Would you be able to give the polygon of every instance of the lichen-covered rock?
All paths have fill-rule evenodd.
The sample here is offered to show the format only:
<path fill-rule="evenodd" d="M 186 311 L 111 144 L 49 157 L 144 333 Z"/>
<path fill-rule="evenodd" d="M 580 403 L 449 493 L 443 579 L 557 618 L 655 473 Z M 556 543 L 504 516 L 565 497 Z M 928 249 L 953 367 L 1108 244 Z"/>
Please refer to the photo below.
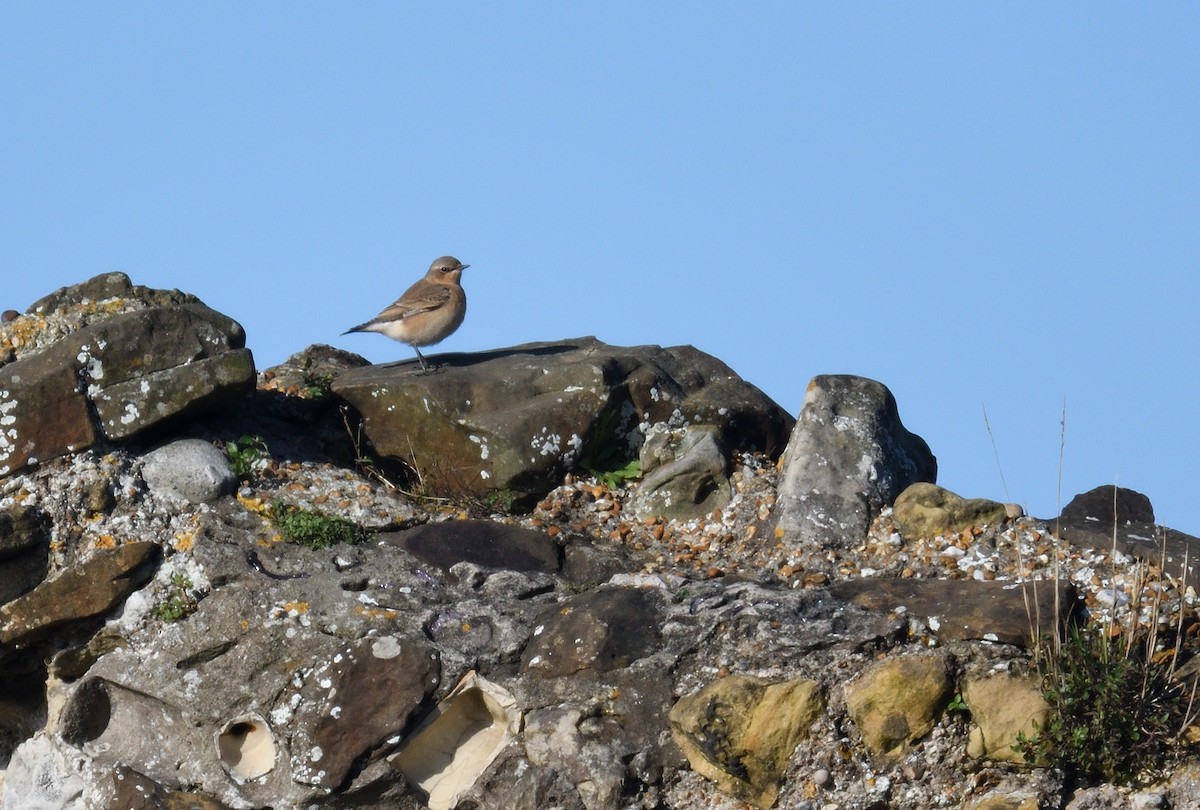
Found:
<path fill-rule="evenodd" d="M 776 801 L 781 777 L 788 767 L 797 744 L 807 736 L 809 727 L 824 710 L 824 698 L 816 681 L 800 679 L 774 683 L 743 675 L 733 675 L 711 684 L 696 694 L 681 699 L 670 712 L 670 720 L 674 738 L 686 755 L 693 769 L 716 782 L 727 793 L 761 808 L 770 808 Z"/>
<path fill-rule="evenodd" d="M 636 459 L 647 426 L 661 422 L 677 428 L 694 423 L 717 426 L 724 444 L 732 450 L 757 449 L 774 455 L 782 448 L 793 420 L 774 402 L 719 361 L 691 347 L 613 347 L 588 337 L 571 341 L 529 344 L 478 355 L 445 355 L 438 373 L 424 374 L 415 363 L 352 369 L 338 374 L 331 389 L 361 413 L 365 432 L 376 452 L 405 461 L 434 493 L 449 495 L 502 493 L 520 500 L 540 496 L 558 483 L 564 473 L 580 467 L 600 471 L 617 469 Z"/>
<path fill-rule="evenodd" d="M 844 375 L 821 375 L 810 381 L 799 417 L 783 456 L 778 499 L 772 518 L 784 542 L 793 548 L 810 549 L 843 548 L 864 538 L 872 520 L 912 483 L 936 480 L 936 460 L 925 442 L 902 425 L 894 398 L 884 385 L 869 379 Z"/>
<path fill-rule="evenodd" d="M 23 352 L 17 359 L 0 367 L 0 477 L 30 464 L 89 447 L 100 440 L 125 440 L 168 419 L 181 418 L 226 406 L 252 390 L 256 373 L 241 325 L 186 296 L 183 303 L 162 305 L 173 296 L 130 286 L 122 274 L 115 285 L 107 275 L 96 286 L 103 292 L 123 291 L 133 298 L 96 303 L 84 296 L 61 294 L 38 303 L 32 327 L 20 319 L 2 327 L 8 331 L 44 326 L 41 331 L 56 337 L 41 349 Z M 21 344 L 50 339 L 34 331 Z"/>
<path fill-rule="evenodd" d="M 846 704 L 868 750 L 882 761 L 895 761 L 904 755 L 913 743 L 930 732 L 938 716 L 951 697 L 953 686 L 945 657 L 940 654 L 890 656 L 870 667 L 854 681 L 846 686 Z"/>
<path fill-rule="evenodd" d="M 1008 518 L 1008 510 L 1005 504 L 981 498 L 967 499 L 929 482 L 918 482 L 906 488 L 895 501 L 893 508 L 893 518 L 904 537 L 911 539 L 930 538 L 949 532 L 959 532 L 977 526 L 1000 524 Z"/>

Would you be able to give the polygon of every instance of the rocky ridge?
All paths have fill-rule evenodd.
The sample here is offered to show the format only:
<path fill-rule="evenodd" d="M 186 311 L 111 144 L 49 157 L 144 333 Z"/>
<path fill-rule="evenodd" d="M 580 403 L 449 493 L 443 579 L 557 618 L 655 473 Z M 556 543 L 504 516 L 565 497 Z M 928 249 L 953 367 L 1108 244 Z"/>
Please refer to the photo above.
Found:
<path fill-rule="evenodd" d="M 1156 525 L 1146 497 L 1105 486 L 1077 498 L 1054 520 L 1037 520 L 989 499 L 962 499 L 937 487 L 931 448 L 901 424 L 897 405 L 883 384 L 847 376 L 815 377 L 796 420 L 718 361 L 688 347 L 611 347 L 589 338 L 441 358 L 442 372 L 422 376 L 413 362 L 380 368 L 333 348 L 314 346 L 256 377 L 241 327 L 185 293 L 139 289 L 118 273 L 58 291 L 0 325 L 0 758 L 6 763 L 0 808 L 232 807 L 827 808 L 1200 806 L 1196 764 L 1175 762 L 1137 790 L 1071 784 L 1059 771 L 1024 764 L 1011 745 L 1047 708 L 1030 674 L 1030 615 L 1048 629 L 1077 610 L 1143 624 L 1179 616 L 1193 629 L 1189 536 Z"/>

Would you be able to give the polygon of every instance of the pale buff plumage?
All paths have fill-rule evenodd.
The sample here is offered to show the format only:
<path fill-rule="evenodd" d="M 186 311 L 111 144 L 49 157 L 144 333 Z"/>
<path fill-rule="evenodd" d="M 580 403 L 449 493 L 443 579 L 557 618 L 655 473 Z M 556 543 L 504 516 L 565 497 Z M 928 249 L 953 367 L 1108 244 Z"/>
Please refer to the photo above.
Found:
<path fill-rule="evenodd" d="M 436 344 L 454 332 L 462 324 L 466 310 L 466 296 L 460 282 L 462 271 L 468 267 L 452 256 L 443 256 L 433 262 L 425 276 L 410 287 L 402 296 L 371 320 L 347 330 L 344 334 L 368 331 L 377 332 L 413 347 L 424 370 L 429 368 L 418 347 Z"/>

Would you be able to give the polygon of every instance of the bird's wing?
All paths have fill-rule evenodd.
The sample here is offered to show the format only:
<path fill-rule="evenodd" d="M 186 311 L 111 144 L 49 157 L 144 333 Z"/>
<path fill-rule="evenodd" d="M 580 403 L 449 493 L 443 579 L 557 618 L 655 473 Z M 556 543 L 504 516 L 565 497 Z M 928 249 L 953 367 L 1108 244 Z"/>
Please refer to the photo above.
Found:
<path fill-rule="evenodd" d="M 436 309 L 446 304 L 452 298 L 452 290 L 447 285 L 429 284 L 410 290 L 378 314 L 373 320 L 374 322 L 402 320 L 420 313 Z"/>

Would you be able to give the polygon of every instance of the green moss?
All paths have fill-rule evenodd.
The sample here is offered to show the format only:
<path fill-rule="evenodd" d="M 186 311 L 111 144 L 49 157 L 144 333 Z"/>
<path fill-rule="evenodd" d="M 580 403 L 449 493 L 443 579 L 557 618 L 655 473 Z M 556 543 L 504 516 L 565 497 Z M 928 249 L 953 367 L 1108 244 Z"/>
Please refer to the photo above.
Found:
<path fill-rule="evenodd" d="M 270 507 L 269 516 L 285 541 L 315 549 L 328 548 L 341 543 L 355 544 L 366 539 L 366 530 L 347 519 L 315 511 L 287 505 L 277 500 Z"/>

